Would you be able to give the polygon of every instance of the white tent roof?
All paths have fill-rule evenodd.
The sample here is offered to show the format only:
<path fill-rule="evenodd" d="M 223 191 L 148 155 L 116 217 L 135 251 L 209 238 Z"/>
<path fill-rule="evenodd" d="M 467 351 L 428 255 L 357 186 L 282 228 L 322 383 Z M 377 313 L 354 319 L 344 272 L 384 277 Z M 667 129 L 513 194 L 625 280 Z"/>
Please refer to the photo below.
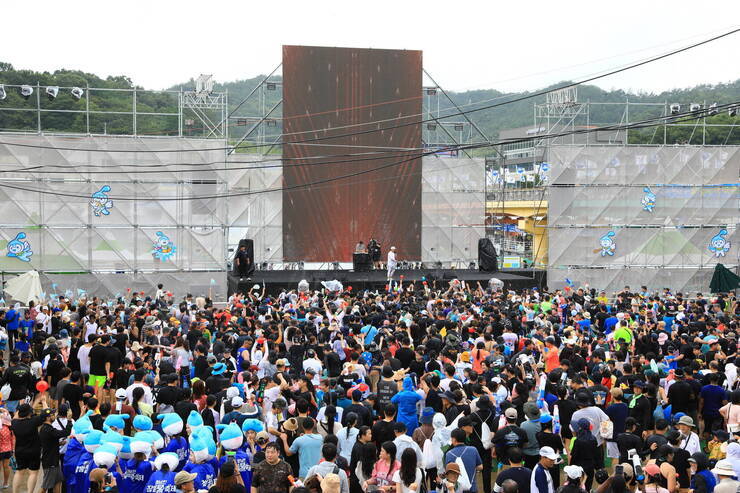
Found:
<path fill-rule="evenodd" d="M 31 301 L 39 302 L 42 289 L 38 271 L 32 270 L 7 281 L 4 290 L 8 298 L 14 300 L 27 304 Z"/>

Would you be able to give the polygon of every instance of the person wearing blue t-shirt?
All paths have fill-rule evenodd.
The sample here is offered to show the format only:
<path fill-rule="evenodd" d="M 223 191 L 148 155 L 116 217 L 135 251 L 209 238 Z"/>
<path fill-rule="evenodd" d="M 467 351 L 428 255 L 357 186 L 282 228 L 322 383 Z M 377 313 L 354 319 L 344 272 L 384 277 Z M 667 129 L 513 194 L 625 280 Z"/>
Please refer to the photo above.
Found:
<path fill-rule="evenodd" d="M 182 470 L 189 473 L 198 474 L 194 480 L 194 486 L 196 491 L 209 489 L 215 485 L 217 474 L 212 464 L 208 462 L 193 463 L 189 461 Z"/>
<path fill-rule="evenodd" d="M 303 421 L 303 428 L 304 434 L 299 437 L 289 447 L 287 442 L 288 438 L 286 434 L 282 432 L 281 437 L 283 442 L 285 451 L 287 456 L 298 454 L 299 458 L 299 477 L 305 479 L 308 472 L 311 467 L 319 463 L 321 456 L 321 451 L 323 444 L 323 437 L 314 431 L 315 423 L 312 418 L 305 418 Z"/>
<path fill-rule="evenodd" d="M 364 341 L 364 345 L 366 346 L 373 342 L 379 330 L 370 324 L 368 324 L 360 329 L 360 334 L 365 334 Z"/>
<path fill-rule="evenodd" d="M 181 436 L 176 436 L 172 438 L 163 451 L 164 452 L 170 452 L 175 453 L 178 457 L 179 463 L 174 472 L 179 472 L 186 465 L 189 455 L 189 444 L 187 439 Z"/>
<path fill-rule="evenodd" d="M 71 489 L 72 493 L 88 493 L 90 488 L 89 473 L 95 468 L 95 464 L 93 460 L 93 454 L 85 450 L 79 457 L 77 464 L 74 471 L 74 483 Z"/>
<path fill-rule="evenodd" d="M 144 453 L 136 453 L 134 458 L 125 462 L 125 471 L 122 478 L 121 485 L 121 491 L 133 493 L 143 493 L 145 487 L 154 471 L 153 465 L 146 457 Z"/>
<path fill-rule="evenodd" d="M 176 454 L 172 453 L 162 453 L 154 460 L 154 465 L 157 470 L 152 473 L 144 489 L 144 493 L 176 493 L 176 488 L 174 480 L 176 473 L 174 470 L 178 464 L 178 459 Z"/>
<path fill-rule="evenodd" d="M 718 385 L 720 379 L 719 374 L 711 373 L 707 376 L 709 384 L 702 387 L 700 394 L 700 410 L 704 423 L 704 433 L 707 435 L 716 429 L 721 429 L 723 422 L 723 418 L 718 410 L 726 403 L 727 399 L 726 393 L 722 386 Z"/>
<path fill-rule="evenodd" d="M 20 313 L 12 307 L 6 312 L 5 316 L 6 328 L 8 336 L 8 347 L 12 350 L 14 347 L 14 342 L 18 334 L 18 331 L 20 319 Z"/>

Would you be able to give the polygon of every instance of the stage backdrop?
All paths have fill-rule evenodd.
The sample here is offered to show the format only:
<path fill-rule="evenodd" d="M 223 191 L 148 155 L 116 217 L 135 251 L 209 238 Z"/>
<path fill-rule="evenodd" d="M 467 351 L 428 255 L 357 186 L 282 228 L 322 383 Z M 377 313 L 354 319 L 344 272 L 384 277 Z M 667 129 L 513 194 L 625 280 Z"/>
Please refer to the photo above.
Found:
<path fill-rule="evenodd" d="M 283 248 L 285 261 L 351 261 L 353 249 L 358 240 L 368 241 L 373 236 L 381 243 L 384 259 L 390 245 L 396 245 L 399 259 L 419 261 L 421 254 L 421 146 L 421 128 L 419 124 L 388 128 L 400 124 L 419 121 L 422 110 L 422 51 L 283 46 L 283 119 L 284 139 Z M 357 176 L 335 179 L 358 172 Z"/>

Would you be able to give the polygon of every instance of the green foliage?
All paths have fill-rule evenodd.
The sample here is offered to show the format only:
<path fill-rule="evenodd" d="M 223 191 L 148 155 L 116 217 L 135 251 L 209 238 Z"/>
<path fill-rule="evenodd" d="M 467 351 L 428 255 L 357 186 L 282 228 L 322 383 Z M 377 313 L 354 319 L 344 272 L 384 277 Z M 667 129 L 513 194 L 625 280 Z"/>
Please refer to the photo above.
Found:
<path fill-rule="evenodd" d="M 133 117 L 129 115 L 96 114 L 95 111 L 131 112 L 133 107 L 132 91 L 87 91 L 87 87 L 114 89 L 131 89 L 135 86 L 130 78 L 122 75 L 103 78 L 85 72 L 61 69 L 51 73 L 15 69 L 11 64 L 0 62 L 0 83 L 8 85 L 40 84 L 40 108 L 50 110 L 85 110 L 87 103 L 90 107 L 89 129 L 84 113 L 66 113 L 42 112 L 41 131 L 57 132 L 133 134 Z M 591 105 L 588 124 L 594 125 L 615 124 L 626 121 L 624 102 L 637 103 L 680 103 L 685 111 L 690 103 L 727 103 L 740 100 L 740 79 L 726 84 L 704 85 L 654 94 L 648 93 L 631 94 L 621 90 L 607 91 L 591 85 L 578 86 L 578 101 L 619 105 Z M 710 127 L 711 123 L 730 125 L 737 122 L 723 111 L 719 115 L 679 127 L 662 127 L 629 131 L 629 143 L 658 144 L 663 142 L 664 133 L 667 143 L 714 144 L 740 144 L 740 130 L 731 132 L 728 127 Z M 228 91 L 231 139 L 236 140 L 251 128 L 252 122 L 238 122 L 239 117 L 260 117 L 281 99 L 281 88 L 272 91 L 262 87 L 244 102 L 247 96 L 265 77 L 261 75 L 254 78 L 216 84 L 215 91 Z M 137 92 L 136 110 L 140 113 L 172 113 L 171 117 L 138 115 L 136 129 L 139 135 L 178 135 L 177 93 Z M 501 130 L 534 124 L 533 103 L 544 103 L 544 95 L 471 113 L 470 117 L 491 140 L 496 140 Z M 0 129 L 36 131 L 38 125 L 36 112 L 37 94 L 24 101 L 16 88 L 6 88 L 8 96 L 0 107 L 32 111 L 0 111 Z M 457 93 L 448 91 L 451 99 L 465 110 L 511 101 L 529 93 L 504 93 L 494 90 L 476 90 Z M 665 106 L 630 105 L 629 122 L 663 116 Z M 55 101 L 48 101 L 43 91 L 46 85 L 78 86 L 86 90 L 86 96 L 77 102 L 67 90 L 61 90 Z M 271 142 L 283 131 L 278 121 L 278 126 L 266 128 L 265 140 Z M 440 95 L 440 107 L 443 115 L 456 112 L 453 105 Z M 191 80 L 170 89 L 174 91 L 194 88 L 195 81 Z M 204 131 L 199 128 L 186 129 L 186 135 L 201 135 Z M 477 155 L 491 155 L 490 149 L 479 149 L 472 152 Z M 283 115 L 279 106 L 272 116 L 278 119 Z M 448 118 L 459 122 L 461 116 Z M 272 77 L 271 81 L 279 81 L 281 77 Z M 546 89 L 562 86 L 564 82 Z M 195 128 L 201 126 L 196 118 Z M 183 119 L 194 118 L 186 114 Z"/>

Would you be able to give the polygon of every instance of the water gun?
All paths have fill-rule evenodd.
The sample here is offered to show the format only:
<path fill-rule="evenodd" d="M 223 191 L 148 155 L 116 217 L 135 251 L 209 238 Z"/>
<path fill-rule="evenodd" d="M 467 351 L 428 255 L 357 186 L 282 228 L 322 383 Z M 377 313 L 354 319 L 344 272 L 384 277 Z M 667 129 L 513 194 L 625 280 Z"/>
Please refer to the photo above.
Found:
<path fill-rule="evenodd" d="M 543 414 L 549 414 L 545 400 L 545 389 L 547 380 L 545 375 L 541 375 L 539 383 L 538 394 L 536 402 L 537 407 L 540 409 Z"/>
<path fill-rule="evenodd" d="M 559 406 L 555 405 L 553 413 L 553 431 L 555 435 L 559 434 L 561 430 L 561 426 L 559 418 Z"/>

